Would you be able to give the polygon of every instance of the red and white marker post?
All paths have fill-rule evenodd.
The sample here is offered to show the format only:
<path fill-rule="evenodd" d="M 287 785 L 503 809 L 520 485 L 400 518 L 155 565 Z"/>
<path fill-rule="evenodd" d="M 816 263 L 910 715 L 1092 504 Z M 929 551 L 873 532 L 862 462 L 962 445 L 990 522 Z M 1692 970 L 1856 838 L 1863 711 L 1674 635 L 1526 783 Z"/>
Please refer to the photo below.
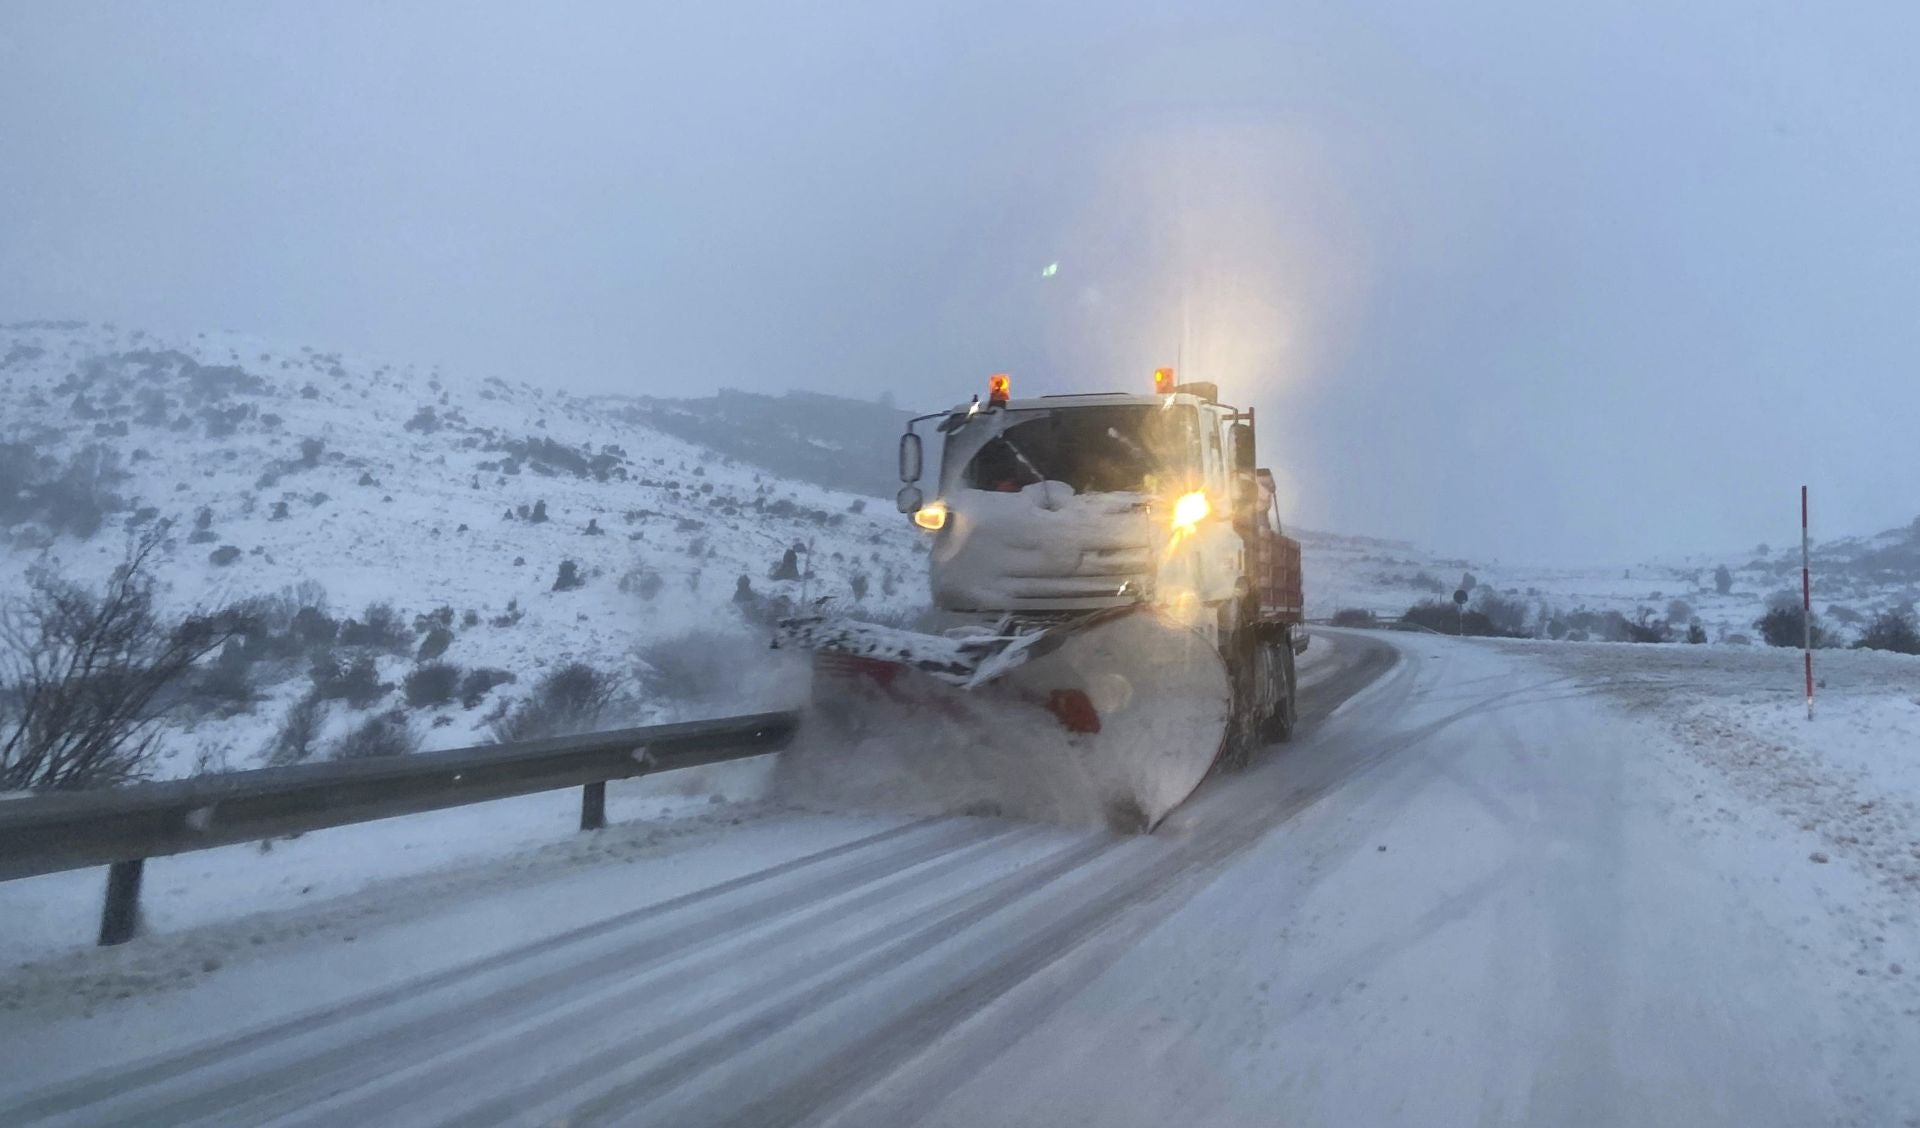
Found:
<path fill-rule="evenodd" d="M 1810 559 L 1810 545 L 1808 529 L 1808 489 L 1804 484 L 1801 491 L 1802 513 L 1803 597 L 1803 648 L 1807 717 L 1810 722 L 1813 718 L 1814 687 L 1811 636 Z"/>

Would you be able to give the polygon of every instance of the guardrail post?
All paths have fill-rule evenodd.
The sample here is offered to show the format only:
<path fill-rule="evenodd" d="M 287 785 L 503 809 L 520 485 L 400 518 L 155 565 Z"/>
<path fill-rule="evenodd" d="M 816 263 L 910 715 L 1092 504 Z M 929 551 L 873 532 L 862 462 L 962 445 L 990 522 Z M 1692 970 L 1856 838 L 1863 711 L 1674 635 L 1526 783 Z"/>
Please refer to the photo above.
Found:
<path fill-rule="evenodd" d="M 582 831 L 603 829 L 606 825 L 605 808 L 606 783 L 603 781 L 585 784 L 583 788 L 580 827 Z"/>
<path fill-rule="evenodd" d="M 139 896 L 143 872 L 144 858 L 113 862 L 109 868 L 105 900 L 98 943 L 103 946 L 125 943 L 133 938 L 136 932 Z"/>

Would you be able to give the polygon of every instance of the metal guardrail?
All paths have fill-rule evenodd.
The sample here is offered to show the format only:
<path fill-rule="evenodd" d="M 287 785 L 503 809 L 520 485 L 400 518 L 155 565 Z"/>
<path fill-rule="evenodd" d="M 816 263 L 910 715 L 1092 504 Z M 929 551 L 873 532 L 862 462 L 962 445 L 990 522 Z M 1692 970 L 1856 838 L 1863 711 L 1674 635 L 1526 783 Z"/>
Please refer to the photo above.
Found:
<path fill-rule="evenodd" d="M 1355 623 L 1343 624 L 1335 623 L 1332 618 L 1319 618 L 1307 620 L 1308 625 L 1344 627 L 1350 629 L 1383 630 L 1407 632 L 1422 632 L 1444 637 L 1455 637 L 1444 632 L 1388 614 L 1377 614 L 1372 621 L 1365 623 Z"/>
<path fill-rule="evenodd" d="M 605 826 L 605 782 L 769 753 L 786 747 L 799 727 L 798 713 L 776 712 L 662 725 L 370 760 L 340 761 L 244 771 L 190 779 L 0 801 L 0 881 L 99 865 L 110 865 L 100 944 L 122 943 L 134 935 L 144 859 L 575 786 L 582 787 L 581 830 Z"/>

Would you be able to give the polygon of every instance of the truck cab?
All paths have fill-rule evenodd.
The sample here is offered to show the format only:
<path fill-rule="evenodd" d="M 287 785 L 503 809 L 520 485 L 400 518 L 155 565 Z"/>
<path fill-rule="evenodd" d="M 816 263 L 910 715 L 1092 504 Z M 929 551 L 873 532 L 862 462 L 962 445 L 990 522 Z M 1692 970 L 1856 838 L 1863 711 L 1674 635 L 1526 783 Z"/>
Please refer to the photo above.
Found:
<path fill-rule="evenodd" d="M 1219 403 L 1212 384 L 1174 384 L 1170 370 L 1159 371 L 1153 394 L 1108 393 L 1013 399 L 1007 378 L 995 376 L 985 405 L 977 401 L 913 420 L 901 443 L 901 509 L 934 538 L 930 554 L 931 593 L 936 607 L 950 612 L 1039 616 L 1095 611 L 1147 603 L 1197 624 L 1246 599 L 1259 580 L 1263 533 L 1273 537 L 1270 486 L 1263 492 L 1254 465 L 1252 414 Z M 921 439 L 914 426 L 929 422 L 944 442 L 931 499 L 920 490 Z"/>

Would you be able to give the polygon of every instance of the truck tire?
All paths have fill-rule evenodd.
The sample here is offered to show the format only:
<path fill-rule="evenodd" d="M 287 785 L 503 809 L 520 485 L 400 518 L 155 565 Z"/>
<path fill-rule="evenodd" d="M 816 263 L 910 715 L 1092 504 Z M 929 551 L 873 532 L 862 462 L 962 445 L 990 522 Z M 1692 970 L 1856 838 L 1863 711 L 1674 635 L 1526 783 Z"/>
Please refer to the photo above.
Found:
<path fill-rule="evenodd" d="M 1246 766 L 1261 739 L 1262 719 L 1259 713 L 1262 697 L 1257 679 L 1263 666 L 1260 643 L 1249 629 L 1234 631 L 1223 651 L 1231 680 L 1233 694 L 1232 709 L 1216 763 L 1225 770 L 1239 770 Z"/>
<path fill-rule="evenodd" d="M 1295 668 L 1295 656 L 1289 639 L 1284 637 L 1266 644 L 1273 656 L 1281 684 L 1275 708 L 1263 721 L 1259 735 L 1264 741 L 1282 743 L 1291 741 L 1297 716 L 1297 686 Z"/>

